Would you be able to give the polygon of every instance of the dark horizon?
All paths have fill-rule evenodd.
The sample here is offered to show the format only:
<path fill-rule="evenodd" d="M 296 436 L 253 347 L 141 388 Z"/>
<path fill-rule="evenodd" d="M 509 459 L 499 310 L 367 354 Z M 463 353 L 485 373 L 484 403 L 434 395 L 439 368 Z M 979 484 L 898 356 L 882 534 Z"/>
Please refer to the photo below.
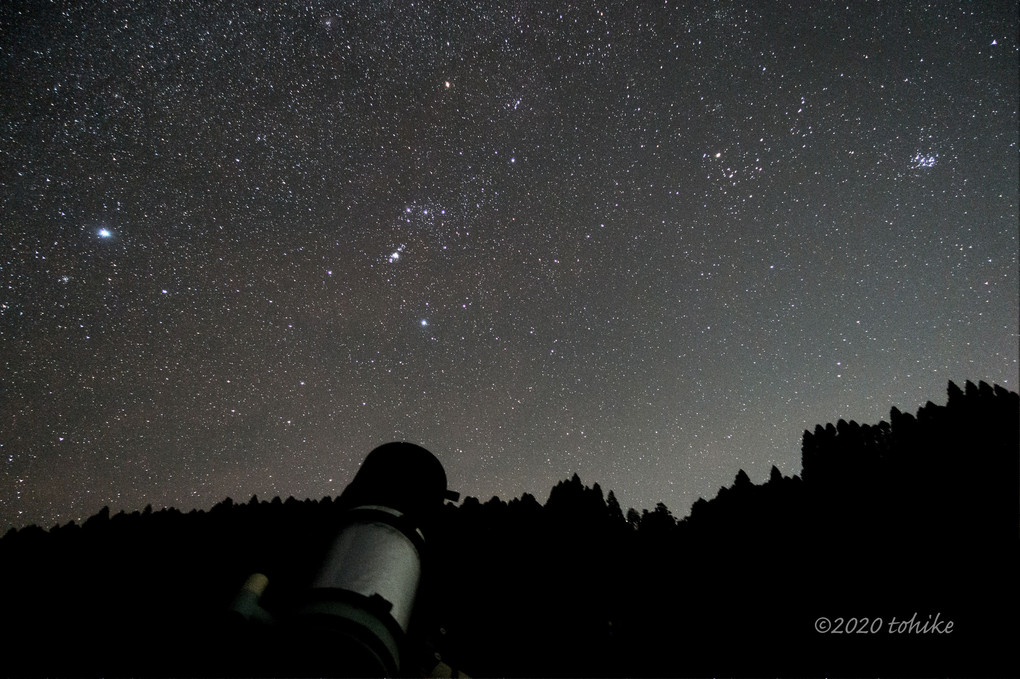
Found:
<path fill-rule="evenodd" d="M 4 666 L 16 676 L 375 676 L 357 669 L 360 655 L 342 626 L 306 627 L 301 614 L 308 601 L 343 601 L 343 587 L 322 584 L 322 574 L 358 587 L 342 570 L 387 574 L 378 580 L 406 612 L 395 662 L 402 676 L 428 676 L 438 659 L 473 676 L 1013 676 L 1018 661 L 1010 650 L 1020 625 L 1003 603 L 1019 594 L 1020 395 L 985 384 L 949 385 L 945 405 L 929 403 L 913 414 L 891 409 L 889 422 L 830 422 L 803 434 L 803 474 L 788 478 L 774 469 L 767 483 L 755 484 L 742 472 L 713 498 L 696 502 L 691 515 L 678 523 L 663 503 L 651 511 L 624 511 L 613 493 L 574 477 L 556 484 L 544 504 L 530 497 L 449 504 L 442 466 L 429 452 L 413 446 L 384 446 L 370 453 L 356 482 L 336 500 L 221 502 L 207 512 L 100 513 L 81 526 L 14 531 L 0 539 L 0 578 L 10 584 L 4 610 L 13 622 Z M 373 541 L 359 543 L 376 568 L 359 571 L 353 552 L 329 549 L 351 527 L 375 526 L 384 516 L 413 541 L 422 570 L 397 591 L 391 578 L 401 569 L 381 568 L 407 556 Z M 233 598 L 254 572 L 261 582 L 256 600 Z M 38 656 L 41 636 L 62 651 Z M 402 508 L 396 519 L 375 503 Z M 975 459 L 979 472 L 963 466 Z"/>
<path fill-rule="evenodd" d="M 914 413 L 903 413 L 894 405 L 890 410 L 889 417 L 874 423 L 859 423 L 842 419 L 803 430 L 801 440 L 801 469 L 786 476 L 774 465 L 764 479 L 752 480 L 742 468 L 733 479 L 719 487 L 715 493 L 699 497 L 684 514 L 660 500 L 652 507 L 636 507 L 620 504 L 614 488 L 604 486 L 597 480 L 590 480 L 592 484 L 583 488 L 597 491 L 600 496 L 608 500 L 610 496 L 623 517 L 635 527 L 648 515 L 667 516 L 675 523 L 686 521 L 697 511 L 735 487 L 749 484 L 757 486 L 776 481 L 803 480 L 805 459 L 813 459 L 816 469 L 829 469 L 822 476 L 843 473 L 818 457 L 815 448 L 824 447 L 820 442 L 842 436 L 847 439 L 853 431 L 854 446 L 860 446 L 859 433 L 881 432 L 880 437 L 888 437 L 889 427 L 898 422 L 899 426 L 932 417 L 953 403 L 963 400 L 982 403 L 1005 402 L 1020 404 L 1020 395 L 997 384 L 991 385 L 981 379 L 977 383 L 967 380 L 962 387 L 950 381 L 946 390 L 947 398 L 945 405 L 929 400 Z M 158 512 L 200 514 L 240 505 L 276 505 L 295 502 L 331 502 L 341 499 L 342 492 L 320 498 L 298 498 L 293 495 L 285 496 L 259 497 L 257 493 L 247 499 L 227 496 L 209 507 L 178 508 L 171 506 L 153 507 L 151 503 L 142 508 L 111 507 L 107 505 L 83 520 L 71 520 L 48 527 L 35 524 L 5 527 L 0 533 L 0 537 L 27 529 L 57 530 L 79 527 L 90 520 L 145 516 Z M 565 486 L 581 486 L 584 482 L 577 471 L 553 483 L 545 500 L 539 503 L 540 496 L 527 491 L 518 496 L 503 498 L 496 495 L 487 498 L 464 494 L 455 488 L 450 488 L 457 496 L 450 504 L 475 507 L 494 504 L 535 503 L 546 506 L 554 495 Z M 876 459 L 865 457 L 858 463 L 864 465 L 876 464 Z M 1015 490 L 1020 500 L 1020 485 Z M 922 462 L 929 465 L 930 459 Z"/>

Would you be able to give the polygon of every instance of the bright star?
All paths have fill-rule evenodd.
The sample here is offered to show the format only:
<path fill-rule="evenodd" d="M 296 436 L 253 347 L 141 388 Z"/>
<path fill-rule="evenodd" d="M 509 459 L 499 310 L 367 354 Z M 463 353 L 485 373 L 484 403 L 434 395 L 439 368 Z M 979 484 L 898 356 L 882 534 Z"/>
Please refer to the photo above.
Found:
<path fill-rule="evenodd" d="M 428 323 L 426 319 L 422 319 L 421 322 L 420 322 L 423 327 L 428 326 Z"/>
<path fill-rule="evenodd" d="M 108 238 L 112 237 L 112 233 L 109 229 L 105 228 L 100 228 L 97 233 L 100 238 Z"/>

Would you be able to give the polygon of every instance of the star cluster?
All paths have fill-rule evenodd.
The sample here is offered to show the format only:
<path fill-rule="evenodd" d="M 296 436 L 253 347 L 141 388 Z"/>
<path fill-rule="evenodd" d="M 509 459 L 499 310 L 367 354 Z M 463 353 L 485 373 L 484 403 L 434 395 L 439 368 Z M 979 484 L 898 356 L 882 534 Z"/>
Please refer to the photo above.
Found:
<path fill-rule="evenodd" d="M 561 8 L 515 3 L 151 2 L 20 2 L 0 6 L 0 55 L 5 85 L 0 118 L 0 525 L 76 521 L 102 508 L 207 507 L 226 497 L 320 497 L 341 491 L 368 450 L 393 438 L 417 441 L 441 457 L 454 489 L 479 497 L 541 494 L 572 473 L 615 490 L 624 506 L 649 507 L 662 500 L 679 515 L 744 469 L 757 481 L 773 466 L 797 474 L 801 430 L 841 418 L 871 422 L 942 396 L 947 380 L 984 380 L 1018 388 L 1018 60 L 1016 7 L 1010 3 L 708 3 L 569 3 Z"/>

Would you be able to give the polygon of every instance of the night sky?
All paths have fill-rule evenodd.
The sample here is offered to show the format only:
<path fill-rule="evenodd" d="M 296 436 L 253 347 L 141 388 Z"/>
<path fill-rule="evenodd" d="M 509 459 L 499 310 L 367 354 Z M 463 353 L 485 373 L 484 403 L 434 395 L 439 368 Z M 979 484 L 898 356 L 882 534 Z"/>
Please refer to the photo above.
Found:
<path fill-rule="evenodd" d="M 744 470 L 761 482 L 774 464 L 785 474 L 799 473 L 801 431 L 842 418 L 870 423 L 944 398 L 947 381 L 983 380 L 1018 389 L 1018 31 L 1016 2 L 711 2 L 609 3 L 80 1 L 0 3 L 0 527 L 79 521 L 100 509 L 207 508 L 224 499 L 319 498 L 340 492 L 370 449 L 396 438 L 423 444 L 442 459 L 454 490 L 484 499 L 532 493 L 543 502 L 553 484 L 576 473 L 639 510 L 663 501 L 678 517 Z"/>

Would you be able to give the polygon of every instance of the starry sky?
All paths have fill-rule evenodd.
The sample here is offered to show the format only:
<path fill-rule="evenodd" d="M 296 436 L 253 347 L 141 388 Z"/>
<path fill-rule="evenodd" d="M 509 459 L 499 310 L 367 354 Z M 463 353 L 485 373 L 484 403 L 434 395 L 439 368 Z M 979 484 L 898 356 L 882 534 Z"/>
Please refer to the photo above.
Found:
<path fill-rule="evenodd" d="M 1018 389 L 1018 28 L 1015 2 L 588 2 L 78 1 L 13 0 L 0 5 L 0 527 L 77 522 L 100 509 L 207 508 L 225 498 L 320 497 L 341 492 L 368 450 L 396 438 L 423 444 L 444 462 L 452 489 L 484 499 L 534 493 L 543 502 L 553 484 L 574 474 L 615 491 L 625 509 L 665 502 L 679 517 L 745 468 L 752 480 L 799 472 L 801 431 L 842 418 L 876 424 L 894 406 L 911 412 L 930 399 L 944 404 L 947 381 L 983 380 Z"/>

